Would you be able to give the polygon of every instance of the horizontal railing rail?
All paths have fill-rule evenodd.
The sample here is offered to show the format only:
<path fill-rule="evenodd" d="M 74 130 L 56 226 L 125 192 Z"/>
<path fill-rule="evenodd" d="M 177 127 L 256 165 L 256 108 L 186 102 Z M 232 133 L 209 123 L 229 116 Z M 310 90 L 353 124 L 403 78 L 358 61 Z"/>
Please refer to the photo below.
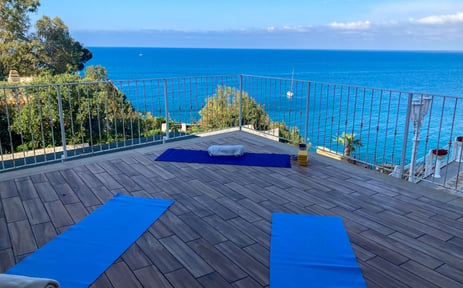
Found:
<path fill-rule="evenodd" d="M 282 142 L 293 143 L 310 142 L 314 151 L 415 182 L 428 181 L 449 188 L 460 190 L 460 182 L 463 135 L 463 98 L 459 97 L 407 92 L 376 88 L 250 75 L 221 75 L 132 80 L 39 84 L 8 86 L 0 86 L 0 172 L 43 163 L 62 160 L 154 143 L 162 143 L 169 140 L 232 127 L 253 131 Z M 434 155 L 432 150 L 445 149 L 445 155 Z"/>

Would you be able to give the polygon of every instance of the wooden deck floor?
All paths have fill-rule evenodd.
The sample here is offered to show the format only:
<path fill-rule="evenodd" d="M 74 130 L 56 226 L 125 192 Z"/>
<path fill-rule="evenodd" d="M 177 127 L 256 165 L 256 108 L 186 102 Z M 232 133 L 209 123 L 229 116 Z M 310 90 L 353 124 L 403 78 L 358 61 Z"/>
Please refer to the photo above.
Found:
<path fill-rule="evenodd" d="M 269 255 L 272 212 L 302 213 L 324 215 L 338 215 L 342 217 L 368 287 L 463 287 L 463 200 L 457 196 L 400 181 L 335 160 L 312 155 L 309 168 L 300 167 L 293 161 L 293 168 L 272 168 L 157 162 L 153 159 L 168 147 L 206 149 L 210 144 L 243 143 L 248 151 L 283 153 L 294 152 L 294 148 L 242 132 L 233 132 L 160 145 L 0 174 L 0 273 L 8 269 L 100 206 L 117 193 L 176 200 L 173 204 L 91 287 L 269 287 Z"/>

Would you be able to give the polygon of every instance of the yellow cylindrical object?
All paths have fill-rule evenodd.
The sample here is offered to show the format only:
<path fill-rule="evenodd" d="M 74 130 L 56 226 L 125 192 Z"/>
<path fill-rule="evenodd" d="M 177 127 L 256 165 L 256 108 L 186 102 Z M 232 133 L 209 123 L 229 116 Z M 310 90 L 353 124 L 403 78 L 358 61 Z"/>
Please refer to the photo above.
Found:
<path fill-rule="evenodd" d="M 298 162 L 300 166 L 308 166 L 308 151 L 306 150 L 300 150 L 298 153 Z"/>

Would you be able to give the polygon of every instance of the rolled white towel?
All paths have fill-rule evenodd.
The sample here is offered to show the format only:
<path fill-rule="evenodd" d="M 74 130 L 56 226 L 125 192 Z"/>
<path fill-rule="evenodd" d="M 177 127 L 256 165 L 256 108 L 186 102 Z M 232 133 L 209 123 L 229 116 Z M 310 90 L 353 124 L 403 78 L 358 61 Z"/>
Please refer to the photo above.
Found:
<path fill-rule="evenodd" d="M 18 275 L 0 274 L 0 288 L 58 288 L 60 287 L 58 282 L 54 280 L 50 279 L 42 278 L 37 278 Z"/>
<path fill-rule="evenodd" d="M 210 156 L 234 156 L 238 157 L 239 156 L 243 156 L 244 152 L 244 146 L 242 145 L 213 145 L 208 148 L 209 157 Z"/>

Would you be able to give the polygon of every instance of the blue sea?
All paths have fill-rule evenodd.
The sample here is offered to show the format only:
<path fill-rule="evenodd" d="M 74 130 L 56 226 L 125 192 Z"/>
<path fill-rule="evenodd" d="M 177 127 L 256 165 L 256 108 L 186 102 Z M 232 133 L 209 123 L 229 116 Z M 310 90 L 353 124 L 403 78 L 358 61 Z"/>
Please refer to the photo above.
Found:
<path fill-rule="evenodd" d="M 107 68 L 110 80 L 124 80 L 192 76 L 203 76 L 235 74 L 244 74 L 290 78 L 294 69 L 294 79 L 308 80 L 312 81 L 398 90 L 406 92 L 419 92 L 450 96 L 463 96 L 463 52 L 420 52 L 398 51 L 350 51 L 328 50 L 269 50 L 247 49 L 195 49 L 173 48 L 124 48 L 92 47 L 93 57 L 86 65 L 101 65 Z"/>
<path fill-rule="evenodd" d="M 242 74 L 277 77 L 291 79 L 294 72 L 294 79 L 307 80 L 315 82 L 388 89 L 403 92 L 415 92 L 436 95 L 463 97 L 463 52 L 361 51 L 317 50 L 263 50 L 241 49 L 197 49 L 163 48 L 107 48 L 95 47 L 91 49 L 94 58 L 86 65 L 101 65 L 105 67 L 111 80 L 125 80 L 201 76 L 233 75 Z M 314 145 L 321 145 L 338 150 L 342 149 L 333 144 L 333 137 L 344 131 L 355 133 L 361 138 L 364 145 L 359 152 L 361 160 L 374 158 L 377 162 L 399 163 L 401 153 L 407 107 L 407 93 L 402 94 L 402 100 L 395 96 L 387 102 L 387 94 L 381 99 L 380 90 L 375 90 L 375 95 L 351 93 L 351 100 L 342 99 L 342 91 L 324 90 L 334 86 L 330 85 L 319 86 L 315 85 L 312 89 L 311 104 L 309 108 L 309 126 L 308 136 Z M 418 151 L 419 157 L 425 156 L 426 151 L 435 147 L 442 147 L 457 135 L 463 135 L 463 108 L 461 99 L 434 97 L 432 109 L 423 123 L 422 137 L 428 139 L 419 144 Z M 270 91 L 262 92 L 267 88 L 257 88 L 261 91 L 252 91 L 255 98 L 264 95 L 268 99 L 257 99 L 267 109 L 272 121 L 280 121 L 300 127 L 300 133 L 304 133 L 303 117 L 305 110 L 305 93 L 296 93 L 291 103 Z M 124 91 L 135 107 L 147 107 L 148 112 L 155 108 L 149 103 L 141 103 L 134 92 Z M 188 122 L 188 107 L 183 107 L 181 116 L 179 111 L 171 115 L 175 120 Z M 336 95 L 339 113 L 330 104 L 331 98 L 326 95 Z M 173 107 L 179 107 L 184 103 L 178 94 Z M 406 158 L 407 164 L 410 159 L 412 143 L 407 146 Z M 410 127 L 408 138 L 411 143 L 413 127 Z M 333 128 L 331 123 L 337 123 L 341 126 Z M 292 114 L 281 113 L 280 110 L 288 112 L 292 110 Z M 385 161 L 383 150 L 387 153 Z"/>

